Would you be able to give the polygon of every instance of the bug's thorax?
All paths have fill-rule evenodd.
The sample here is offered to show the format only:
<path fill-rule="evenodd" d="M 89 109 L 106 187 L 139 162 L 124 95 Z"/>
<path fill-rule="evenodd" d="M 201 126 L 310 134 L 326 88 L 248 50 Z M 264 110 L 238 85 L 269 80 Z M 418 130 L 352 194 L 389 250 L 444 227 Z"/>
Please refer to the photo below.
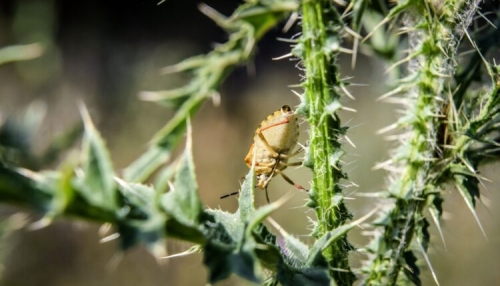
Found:
<path fill-rule="evenodd" d="M 264 136 L 271 147 L 277 152 L 283 154 L 288 154 L 295 146 L 297 142 L 299 134 L 299 125 L 297 116 L 291 111 L 286 112 L 282 110 L 278 110 L 266 118 L 261 124 L 258 129 Z M 262 145 L 262 141 L 257 133 L 254 137 L 254 141 L 256 145 Z M 286 120 L 288 122 L 283 124 L 273 125 Z"/>

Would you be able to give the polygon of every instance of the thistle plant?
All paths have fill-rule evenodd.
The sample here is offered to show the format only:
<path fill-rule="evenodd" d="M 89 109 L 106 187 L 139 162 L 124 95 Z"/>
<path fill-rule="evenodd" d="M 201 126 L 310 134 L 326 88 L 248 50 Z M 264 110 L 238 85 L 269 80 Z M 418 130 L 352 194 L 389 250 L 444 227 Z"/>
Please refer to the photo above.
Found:
<path fill-rule="evenodd" d="M 30 138 L 24 123 L 2 124 L 0 132 L 0 201 L 23 206 L 39 212 L 49 221 L 62 215 L 114 225 L 124 250 L 142 243 L 156 258 L 164 255 L 164 239 L 175 238 L 196 244 L 184 253 L 203 252 L 203 262 L 209 271 L 208 283 L 215 283 L 235 274 L 249 281 L 269 285 L 351 285 L 358 279 L 367 285 L 397 285 L 410 282 L 421 285 L 419 265 L 424 261 L 430 265 L 427 251 L 430 241 L 427 211 L 441 233 L 442 190 L 451 183 L 462 196 L 474 216 L 481 178 L 477 170 L 481 164 L 499 160 L 500 95 L 500 67 L 485 58 L 490 47 L 498 44 L 497 30 L 489 29 L 475 35 L 469 28 L 478 10 L 479 1 L 460 1 L 426 2 L 411 0 L 389 7 L 384 4 L 358 0 L 343 4 L 325 0 L 298 1 L 288 0 L 248 0 L 227 18 L 206 5 L 199 8 L 229 34 L 229 39 L 207 54 L 194 57 L 168 68 L 164 72 L 186 72 L 193 76 L 187 84 L 174 90 L 143 92 L 140 98 L 176 108 L 176 114 L 152 139 L 148 150 L 121 173 L 115 171 L 106 146 L 84 105 L 80 104 L 84 132 L 80 159 L 66 158 L 58 170 L 39 171 L 20 156 L 34 158 L 20 139 Z M 310 129 L 303 165 L 313 171 L 307 206 L 316 212 L 311 235 L 314 240 L 310 245 L 285 232 L 274 234 L 263 222 L 290 197 L 285 197 L 256 209 L 254 202 L 254 165 L 241 185 L 237 211 L 233 213 L 206 208 L 199 197 L 192 151 L 191 121 L 196 120 L 196 111 L 206 99 L 218 97 L 218 89 L 225 78 L 235 67 L 251 60 L 258 40 L 269 30 L 291 14 L 299 15 L 301 34 L 293 38 L 291 56 L 298 58 L 303 78 L 297 112 L 307 119 Z M 341 123 L 339 110 L 353 111 L 343 104 L 350 95 L 347 82 L 341 79 L 337 59 L 347 41 L 352 40 L 355 54 L 363 33 L 368 32 L 364 47 L 390 60 L 399 55 L 396 35 L 384 24 L 403 25 L 401 30 L 407 34 L 408 56 L 395 62 L 391 68 L 405 74 L 382 99 L 403 104 L 403 116 L 389 128 L 399 130 L 398 145 L 387 163 L 379 165 L 390 171 L 389 184 L 371 213 L 355 220 L 345 204 L 343 189 L 350 184 L 342 162 L 348 128 Z M 370 224 L 373 237 L 367 246 L 355 250 L 346 237 L 350 230 L 368 219 L 375 211 L 380 216 Z M 475 53 L 464 67 L 459 65 L 458 50 L 465 38 L 474 42 Z M 73 129 L 64 140 L 58 139 L 49 150 L 50 157 L 76 140 Z M 362 269 L 355 269 L 349 262 L 349 253 L 356 250 L 367 255 Z M 0 63 L 29 58 L 1 49 Z M 174 161 L 171 154 L 185 134 L 187 138 L 183 154 Z M 484 74 L 491 78 L 491 84 L 483 84 L 477 74 Z M 369 24 L 375 18 L 384 19 L 375 27 Z M 481 88 L 472 88 L 474 80 L 481 82 Z M 384 45 L 376 37 L 391 38 Z"/>
<path fill-rule="evenodd" d="M 352 218 L 343 201 L 341 183 L 348 178 L 341 168 L 341 159 L 345 153 L 340 142 L 348 129 L 342 125 L 337 111 L 343 108 L 340 99 L 342 92 L 346 93 L 345 83 L 340 80 L 340 76 L 335 61 L 341 45 L 342 32 L 344 25 L 337 10 L 330 1 L 307 1 L 302 4 L 302 22 L 303 32 L 298 44 L 294 47 L 294 51 L 302 61 L 305 70 L 304 93 L 301 97 L 302 101 L 299 111 L 303 112 L 307 117 L 310 128 L 310 144 L 305 164 L 313 170 L 313 178 L 308 206 L 315 210 L 318 220 L 311 235 L 317 239 L 331 231 L 345 224 L 347 220 Z M 353 249 L 345 235 L 323 252 L 330 268 L 330 274 L 338 284 L 351 284 L 356 279 L 349 266 L 348 253 Z"/>

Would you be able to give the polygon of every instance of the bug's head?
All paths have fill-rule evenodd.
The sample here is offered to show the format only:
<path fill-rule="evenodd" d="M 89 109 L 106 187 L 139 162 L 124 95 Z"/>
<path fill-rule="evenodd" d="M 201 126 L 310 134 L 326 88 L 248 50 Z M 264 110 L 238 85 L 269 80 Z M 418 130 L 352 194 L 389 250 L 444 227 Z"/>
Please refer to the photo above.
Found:
<path fill-rule="evenodd" d="M 291 106 L 285 105 L 281 107 L 281 112 L 284 113 L 291 113 L 292 111 L 293 110 L 289 107 Z"/>

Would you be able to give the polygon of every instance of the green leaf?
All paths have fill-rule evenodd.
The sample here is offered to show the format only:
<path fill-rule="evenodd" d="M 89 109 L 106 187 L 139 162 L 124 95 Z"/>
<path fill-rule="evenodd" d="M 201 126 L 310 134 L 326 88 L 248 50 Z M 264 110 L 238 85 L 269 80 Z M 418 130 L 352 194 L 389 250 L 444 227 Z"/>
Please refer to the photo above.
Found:
<path fill-rule="evenodd" d="M 422 285 L 419 277 L 420 275 L 420 270 L 416 263 L 418 261 L 416 257 L 412 251 L 408 250 L 403 253 L 403 257 L 407 265 L 408 266 L 403 268 L 404 273 L 408 279 L 416 285 Z"/>
<path fill-rule="evenodd" d="M 278 200 L 270 204 L 265 205 L 259 208 L 251 214 L 251 216 L 247 218 L 246 226 L 246 236 L 250 236 L 252 231 L 267 217 L 273 212 L 283 205 L 283 204 L 293 196 L 293 193 L 289 192 L 289 193 Z"/>
<path fill-rule="evenodd" d="M 332 230 L 327 232 L 320 238 L 314 243 L 310 250 L 306 265 L 309 266 L 314 266 L 322 264 L 324 261 L 322 254 L 323 251 L 337 241 L 347 234 L 348 231 L 357 226 L 374 214 L 379 209 L 374 209 L 369 213 L 357 220 L 340 226 Z"/>
<path fill-rule="evenodd" d="M 240 216 L 240 219 L 242 222 L 247 221 L 255 210 L 254 205 L 254 188 L 255 184 L 254 179 L 254 166 L 252 165 L 249 172 L 248 172 L 242 185 L 241 190 L 239 196 L 238 204 L 239 204 L 238 212 Z"/>
<path fill-rule="evenodd" d="M 54 195 L 50 209 L 50 216 L 54 217 L 64 213 L 66 209 L 70 204 L 73 200 L 75 195 L 75 190 L 73 189 L 72 182 L 75 178 L 74 167 L 72 163 L 66 163 L 62 168 L 56 185 L 53 185 Z"/>
<path fill-rule="evenodd" d="M 22 172 L 30 174 L 21 174 L 21 173 L 5 167 L 0 163 L 0 201 L 31 207 L 38 211 L 41 211 L 45 213 L 50 209 L 50 205 L 52 201 L 52 194 L 40 188 L 40 185 L 35 182 L 31 177 L 37 174 L 26 170 Z"/>
<path fill-rule="evenodd" d="M 256 266 L 257 268 L 256 260 L 252 252 L 245 249 L 237 250 L 235 247 L 231 246 L 213 243 L 208 243 L 205 248 L 204 263 L 209 269 L 209 283 L 215 283 L 229 277 L 233 273 L 234 273 L 243 278 L 256 283 L 260 282 L 260 280 L 256 275 Z"/>
<path fill-rule="evenodd" d="M 176 161 L 159 170 L 158 174 L 155 177 L 154 185 L 156 191 L 161 193 L 166 192 L 169 188 L 169 184 L 173 179 L 175 175 L 176 171 L 176 166 L 178 165 L 178 161 Z"/>
<path fill-rule="evenodd" d="M 304 267 L 307 261 L 307 257 L 309 256 L 309 247 L 298 239 L 288 234 L 283 237 L 283 246 L 280 247 L 283 254 L 286 260 L 291 266 L 298 267 Z"/>
<path fill-rule="evenodd" d="M 79 178 L 76 183 L 82 194 L 92 205 L 99 206 L 109 210 L 116 209 L 116 187 L 114 179 L 114 172 L 108 151 L 103 140 L 93 124 L 86 108 L 81 104 L 80 110 L 84 123 L 85 132 L 83 140 L 83 156 L 82 161 L 83 177 Z"/>
<path fill-rule="evenodd" d="M 178 220 L 179 222 L 188 226 L 197 226 L 199 223 L 200 215 L 202 212 L 202 204 L 198 194 L 198 186 L 197 186 L 193 160 L 192 155 L 192 139 L 190 122 L 188 121 L 188 127 L 186 148 L 179 162 L 175 176 L 173 190 L 172 190 L 164 195 L 161 202 L 163 207 L 168 214 Z"/>
<path fill-rule="evenodd" d="M 325 265 L 325 267 L 320 267 L 296 269 L 290 269 L 286 267 L 281 268 L 279 272 L 277 277 L 281 284 L 281 285 L 294 286 L 308 285 L 309 286 L 326 286 L 335 285 L 331 279 L 328 274 L 328 269 Z"/>
<path fill-rule="evenodd" d="M 120 213 L 121 219 L 118 221 L 123 250 L 129 248 L 142 241 L 156 257 L 164 255 L 165 251 L 163 241 L 165 237 L 165 232 L 166 216 L 160 209 L 158 200 L 159 196 L 152 187 L 134 183 L 129 183 L 122 180 L 118 179 L 118 186 L 128 207 L 125 212 Z"/>

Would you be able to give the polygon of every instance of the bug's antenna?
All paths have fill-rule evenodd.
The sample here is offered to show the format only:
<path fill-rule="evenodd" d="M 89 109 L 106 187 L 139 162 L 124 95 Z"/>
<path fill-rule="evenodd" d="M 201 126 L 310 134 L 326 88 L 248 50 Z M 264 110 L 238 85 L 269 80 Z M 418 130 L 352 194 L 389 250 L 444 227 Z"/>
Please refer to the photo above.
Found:
<path fill-rule="evenodd" d="M 221 196 L 220 199 L 222 199 L 235 195 L 239 194 L 239 191 L 238 191 L 231 193 Z"/>
<path fill-rule="evenodd" d="M 265 191 L 267 203 L 270 204 L 270 199 L 269 199 L 267 186 L 266 185 Z"/>

